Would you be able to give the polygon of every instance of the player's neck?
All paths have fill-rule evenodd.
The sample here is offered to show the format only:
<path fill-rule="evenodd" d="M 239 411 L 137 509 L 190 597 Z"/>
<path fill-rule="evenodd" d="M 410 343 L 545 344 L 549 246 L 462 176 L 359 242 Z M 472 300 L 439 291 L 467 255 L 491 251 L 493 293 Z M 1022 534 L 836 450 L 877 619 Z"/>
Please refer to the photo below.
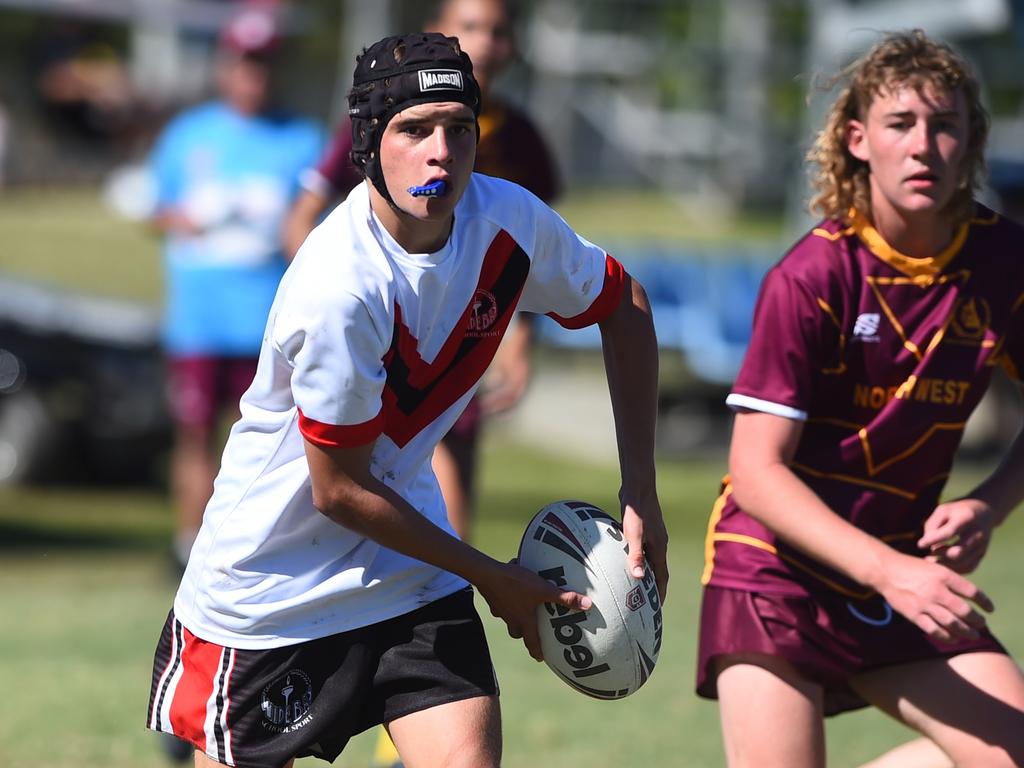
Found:
<path fill-rule="evenodd" d="M 954 228 L 948 217 L 939 213 L 927 212 L 904 213 L 886 205 L 872 205 L 872 224 L 888 245 L 904 255 L 916 258 L 925 258 L 937 256 L 943 251 L 953 238 Z"/>
<path fill-rule="evenodd" d="M 435 253 L 443 248 L 451 232 L 454 216 L 450 214 L 446 219 L 436 221 L 419 219 L 390 204 L 373 189 L 371 184 L 370 196 L 372 209 L 377 218 L 388 233 L 407 253 Z"/>

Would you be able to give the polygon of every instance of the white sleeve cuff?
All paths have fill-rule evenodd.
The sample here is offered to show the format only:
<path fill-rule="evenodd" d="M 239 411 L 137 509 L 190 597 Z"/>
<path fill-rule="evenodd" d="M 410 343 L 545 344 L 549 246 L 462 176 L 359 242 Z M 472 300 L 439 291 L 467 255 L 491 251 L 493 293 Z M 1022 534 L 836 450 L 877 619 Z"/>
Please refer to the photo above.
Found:
<path fill-rule="evenodd" d="M 731 392 L 726 399 L 726 404 L 734 410 L 751 410 L 770 414 L 799 421 L 806 421 L 809 415 L 804 411 L 781 404 Z"/>

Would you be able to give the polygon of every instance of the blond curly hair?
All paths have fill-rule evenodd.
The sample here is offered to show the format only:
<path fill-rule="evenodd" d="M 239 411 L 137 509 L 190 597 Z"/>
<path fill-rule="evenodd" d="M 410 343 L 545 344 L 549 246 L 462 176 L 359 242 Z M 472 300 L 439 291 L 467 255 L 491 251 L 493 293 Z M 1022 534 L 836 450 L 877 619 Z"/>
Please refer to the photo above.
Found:
<path fill-rule="evenodd" d="M 981 103 L 979 83 L 966 61 L 947 45 L 929 39 L 921 29 L 889 34 L 864 55 L 846 67 L 824 85 L 830 91 L 843 82 L 847 83 L 831 106 L 824 128 L 819 132 L 806 158 L 812 166 L 811 183 L 816 192 L 809 204 L 810 210 L 826 217 L 848 222 L 852 210 L 871 218 L 869 171 L 868 164 L 856 158 L 848 150 L 848 123 L 852 120 L 865 121 L 870 104 L 879 93 L 901 86 L 910 86 L 919 92 L 929 86 L 941 95 L 963 92 L 968 110 L 968 144 L 961 168 L 961 177 L 947 210 L 954 222 L 959 223 L 969 218 L 973 208 L 973 194 L 980 184 L 985 169 L 984 153 L 989 127 L 988 115 Z"/>

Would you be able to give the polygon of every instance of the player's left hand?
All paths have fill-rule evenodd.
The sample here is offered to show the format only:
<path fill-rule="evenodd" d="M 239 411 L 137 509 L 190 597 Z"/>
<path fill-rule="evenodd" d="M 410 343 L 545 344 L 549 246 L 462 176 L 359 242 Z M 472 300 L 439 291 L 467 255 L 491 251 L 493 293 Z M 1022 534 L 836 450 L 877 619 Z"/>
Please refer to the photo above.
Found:
<path fill-rule="evenodd" d="M 978 499 L 964 498 L 939 505 L 925 522 L 923 536 L 916 542 L 920 548 L 928 551 L 928 557 L 962 574 L 971 572 L 978 566 L 988 548 L 994 525 L 994 512 L 988 504 Z"/>
<path fill-rule="evenodd" d="M 663 606 L 666 598 L 669 578 L 667 558 L 668 535 L 659 502 L 656 497 L 644 505 L 622 498 L 622 522 L 625 539 L 628 545 L 627 568 L 634 578 L 643 578 L 645 556 L 653 571 L 659 595 Z"/>

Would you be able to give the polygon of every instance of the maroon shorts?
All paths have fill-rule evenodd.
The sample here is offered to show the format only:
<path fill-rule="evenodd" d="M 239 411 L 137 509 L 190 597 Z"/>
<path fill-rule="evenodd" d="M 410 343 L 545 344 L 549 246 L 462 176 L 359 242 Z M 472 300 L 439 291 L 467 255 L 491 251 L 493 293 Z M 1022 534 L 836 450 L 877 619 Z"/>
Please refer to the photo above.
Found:
<path fill-rule="evenodd" d="M 230 357 L 196 356 L 169 358 L 168 363 L 168 391 L 171 413 L 176 424 L 185 427 L 197 427 L 214 430 L 223 411 L 228 408 L 237 410 L 239 400 L 252 382 L 257 368 L 257 357 Z"/>
<path fill-rule="evenodd" d="M 236 650 L 199 639 L 169 614 L 156 651 L 147 727 L 188 741 L 219 762 L 242 768 L 279 768 L 293 757 L 315 756 L 332 762 L 342 751 L 350 737 L 366 729 L 433 706 L 497 693 L 497 685 L 480 619 L 474 607 L 472 590 L 465 589 L 401 616 L 366 627 L 291 646 L 264 650 Z"/>
<path fill-rule="evenodd" d="M 697 694 L 706 698 L 717 698 L 715 661 L 719 656 L 758 653 L 785 659 L 803 676 L 822 685 L 825 692 L 825 715 L 832 715 L 869 705 L 849 685 L 850 678 L 861 673 L 889 666 L 932 658 L 945 658 L 976 651 L 1007 652 L 987 630 L 977 640 L 946 644 L 932 640 L 914 624 L 892 610 L 880 596 L 859 601 L 825 589 L 813 597 L 769 594 L 710 586 L 705 588 L 701 613 L 697 677 Z"/>

